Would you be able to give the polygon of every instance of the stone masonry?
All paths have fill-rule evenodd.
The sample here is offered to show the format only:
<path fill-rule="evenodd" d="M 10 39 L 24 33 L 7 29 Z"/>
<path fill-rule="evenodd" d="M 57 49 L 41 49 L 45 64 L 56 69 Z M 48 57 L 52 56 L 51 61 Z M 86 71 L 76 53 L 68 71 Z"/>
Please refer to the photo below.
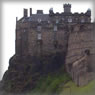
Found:
<path fill-rule="evenodd" d="M 32 14 L 32 8 L 30 8 L 30 16 L 26 15 L 28 14 L 28 10 L 26 9 L 24 9 L 24 15 L 19 21 L 17 18 L 16 23 L 16 55 L 19 56 L 25 56 L 29 55 L 32 56 L 36 56 L 47 55 L 51 53 L 62 52 L 66 52 L 66 55 L 65 64 L 67 72 L 70 74 L 73 80 L 78 85 L 84 85 L 88 83 L 92 78 L 93 80 L 93 68 L 95 60 L 94 61 L 95 53 L 95 49 L 94 30 L 94 23 L 91 22 L 91 10 L 89 9 L 84 13 L 72 13 L 71 10 L 71 4 L 65 4 L 63 5 L 64 9 L 64 12 L 60 13 L 58 12 L 54 13 L 52 7 L 49 11 L 49 14 L 45 14 L 44 15 L 43 10 L 37 10 L 37 14 Z"/>

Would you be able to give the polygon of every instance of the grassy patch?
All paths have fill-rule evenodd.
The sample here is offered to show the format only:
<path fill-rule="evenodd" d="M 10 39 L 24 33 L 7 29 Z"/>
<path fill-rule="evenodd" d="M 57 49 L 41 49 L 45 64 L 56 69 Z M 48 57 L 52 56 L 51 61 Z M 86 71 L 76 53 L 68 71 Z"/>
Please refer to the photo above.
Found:
<path fill-rule="evenodd" d="M 94 95 L 95 93 L 95 80 L 92 81 L 88 83 L 88 85 L 80 87 L 77 87 L 73 81 L 72 81 L 70 76 L 65 72 L 64 73 L 64 69 L 60 69 L 60 71 L 53 74 L 49 74 L 46 76 L 42 76 L 40 77 L 38 83 L 37 81 L 37 85 L 36 88 L 32 90 L 33 91 L 26 95 L 55 95 L 53 94 L 57 95 L 55 94 L 60 95 Z"/>
<path fill-rule="evenodd" d="M 87 83 L 89 84 L 82 87 L 78 87 L 73 83 L 75 82 L 70 81 L 66 84 L 64 85 L 63 89 L 60 93 L 60 95 L 94 95 L 95 93 L 95 80 L 91 81 L 90 83 Z"/>
<path fill-rule="evenodd" d="M 45 77 L 41 77 L 39 80 L 37 85 L 35 89 L 31 90 L 33 91 L 26 95 L 54 95 L 52 94 L 59 95 L 94 95 L 95 93 L 95 80 L 92 81 L 88 83 L 88 85 L 80 87 L 77 87 L 75 84 L 68 75 L 69 74 L 65 73 L 64 74 L 63 76 L 61 72 L 61 74 L 49 75 Z"/>
<path fill-rule="evenodd" d="M 61 89 L 60 85 L 63 84 L 68 81 L 71 80 L 71 79 L 67 73 L 62 74 L 64 73 L 57 73 L 55 74 L 48 74 L 47 76 L 43 77 L 40 78 L 35 89 L 33 89 L 31 93 L 33 94 L 34 93 L 40 93 L 37 95 L 42 95 L 43 92 L 45 94 L 43 95 L 48 95 L 52 93 L 59 93 L 60 92 L 62 88 Z"/>

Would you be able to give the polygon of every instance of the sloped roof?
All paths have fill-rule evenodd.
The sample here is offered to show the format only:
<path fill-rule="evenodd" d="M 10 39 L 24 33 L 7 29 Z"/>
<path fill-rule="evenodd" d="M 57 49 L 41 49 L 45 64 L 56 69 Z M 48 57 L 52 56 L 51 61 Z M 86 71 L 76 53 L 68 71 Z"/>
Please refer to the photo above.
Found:
<path fill-rule="evenodd" d="M 23 17 L 18 21 L 35 21 L 35 22 L 39 20 L 43 21 L 47 21 L 51 19 L 50 18 L 49 14 L 32 14 L 32 16 L 28 17 Z"/>
<path fill-rule="evenodd" d="M 48 14 L 34 14 L 27 19 L 30 21 L 38 21 L 39 18 L 41 21 L 48 21 L 50 18 Z"/>

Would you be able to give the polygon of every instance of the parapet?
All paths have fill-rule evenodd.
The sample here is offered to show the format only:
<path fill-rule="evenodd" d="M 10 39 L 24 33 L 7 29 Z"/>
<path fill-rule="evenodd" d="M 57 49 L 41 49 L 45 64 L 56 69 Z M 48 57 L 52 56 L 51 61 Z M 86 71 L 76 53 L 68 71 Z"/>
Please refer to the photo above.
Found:
<path fill-rule="evenodd" d="M 71 4 L 64 4 L 64 8 L 67 7 L 71 8 Z"/>

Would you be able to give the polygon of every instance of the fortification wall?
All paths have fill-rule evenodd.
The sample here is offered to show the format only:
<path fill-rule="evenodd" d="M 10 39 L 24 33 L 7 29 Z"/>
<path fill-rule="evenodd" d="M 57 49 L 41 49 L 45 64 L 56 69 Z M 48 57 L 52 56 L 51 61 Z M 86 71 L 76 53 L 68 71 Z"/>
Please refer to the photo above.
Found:
<path fill-rule="evenodd" d="M 92 24 L 85 24 L 83 25 L 79 24 L 74 27 L 77 29 L 72 29 L 74 30 L 70 33 L 68 43 L 68 51 L 67 49 L 68 53 L 67 51 L 66 62 L 66 67 L 68 72 L 70 72 L 70 71 L 72 67 L 72 63 L 73 63 L 84 56 L 85 49 L 86 50 L 90 50 L 90 55 L 93 57 L 91 57 L 93 61 L 92 62 L 93 65 L 95 61 L 94 59 L 95 55 L 95 44 L 94 35 L 95 37 L 94 29 L 94 25 Z"/>

